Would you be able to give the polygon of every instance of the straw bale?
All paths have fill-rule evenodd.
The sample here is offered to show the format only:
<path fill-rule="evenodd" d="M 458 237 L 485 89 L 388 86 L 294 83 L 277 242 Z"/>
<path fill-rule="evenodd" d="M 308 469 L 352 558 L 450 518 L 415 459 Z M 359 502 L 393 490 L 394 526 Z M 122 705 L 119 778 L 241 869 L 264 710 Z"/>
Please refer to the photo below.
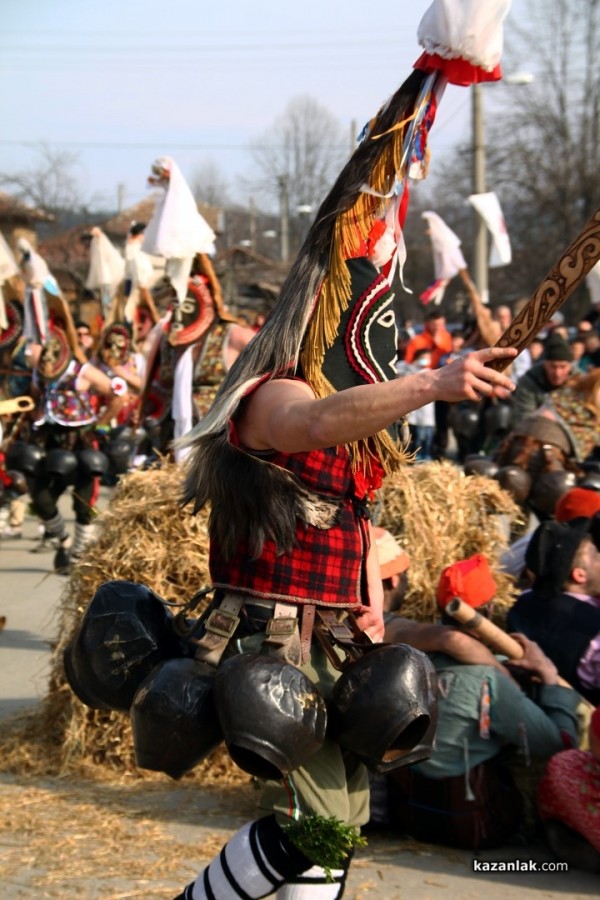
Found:
<path fill-rule="evenodd" d="M 97 517 L 98 536 L 72 571 L 61 598 L 57 642 L 54 646 L 48 692 L 38 711 L 18 718 L 0 741 L 2 752 L 0 766 L 4 771 L 57 774 L 80 772 L 89 776 L 166 778 L 136 770 L 129 717 L 121 713 L 89 709 L 75 697 L 64 678 L 63 653 L 89 600 L 101 584 L 113 578 L 145 583 L 167 602 L 181 606 L 200 589 L 209 585 L 207 514 L 205 510 L 194 517 L 179 507 L 181 471 L 174 463 L 163 461 L 159 467 L 130 473 L 118 483 L 107 509 Z M 222 746 L 193 771 L 205 783 L 246 783 L 250 778 L 232 763 Z"/>
<path fill-rule="evenodd" d="M 115 578 L 144 583 L 171 604 L 183 604 L 209 582 L 207 512 L 192 516 L 178 506 L 181 472 L 175 464 L 165 461 L 157 468 L 130 473 L 120 481 L 106 510 L 98 516 L 98 536 L 71 574 L 60 602 L 58 639 L 54 648 L 48 692 L 39 710 L 19 718 L 0 738 L 0 768 L 4 771 L 53 774 L 79 773 L 102 779 L 162 778 L 166 776 L 140 772 L 135 766 L 130 724 L 125 714 L 89 709 L 77 700 L 66 682 L 63 667 L 63 652 L 90 598 L 102 583 Z M 446 564 L 477 552 L 486 552 L 493 564 L 508 541 L 499 524 L 502 515 L 512 523 L 518 519 L 519 509 L 495 481 L 481 476 L 465 476 L 454 464 L 443 462 L 408 466 L 386 484 L 380 494 L 380 523 L 395 535 L 411 556 L 410 586 L 402 614 L 423 621 L 431 621 L 436 615 L 434 596 L 439 573 Z M 234 765 L 222 746 L 187 777 L 201 779 L 204 784 L 248 783 L 249 777 Z M 510 577 L 497 573 L 499 606 L 506 607 L 512 602 L 513 589 Z"/>
<path fill-rule="evenodd" d="M 389 530 L 409 554 L 411 562 L 408 572 L 409 583 L 402 608 L 402 615 L 418 621 L 432 622 L 438 615 L 435 593 L 441 570 L 448 565 L 479 552 L 488 556 L 498 588 L 496 598 L 497 618 L 500 623 L 506 611 L 515 600 L 514 580 L 497 566 L 500 555 L 508 545 L 510 532 L 522 517 L 520 508 L 495 480 L 479 475 L 467 475 L 448 460 L 405 467 L 385 483 L 380 492 L 381 511 L 379 524 Z"/>

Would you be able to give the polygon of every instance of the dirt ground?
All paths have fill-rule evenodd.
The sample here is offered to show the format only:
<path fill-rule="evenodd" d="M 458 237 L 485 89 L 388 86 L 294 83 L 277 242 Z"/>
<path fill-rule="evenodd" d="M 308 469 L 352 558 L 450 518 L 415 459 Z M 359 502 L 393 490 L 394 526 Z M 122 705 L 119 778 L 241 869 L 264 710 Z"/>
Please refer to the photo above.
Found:
<path fill-rule="evenodd" d="M 67 779 L 33 779 L 5 774 L 0 777 L 0 897 L 4 900 L 59 898 L 66 900 L 124 900 L 128 898 L 174 898 L 220 848 L 231 833 L 255 815 L 255 791 L 252 787 L 212 788 L 166 780 L 147 783 L 104 783 Z M 408 900 L 435 900 L 442 897 L 495 900 L 510 898 L 581 898 L 598 896 L 598 877 L 578 872 L 473 872 L 473 854 L 421 844 L 391 833 L 370 834 L 367 847 L 359 850 L 352 865 L 345 895 L 346 900 Z M 478 860 L 537 860 L 539 866 L 551 859 L 541 848 L 521 848 L 482 853 Z"/>

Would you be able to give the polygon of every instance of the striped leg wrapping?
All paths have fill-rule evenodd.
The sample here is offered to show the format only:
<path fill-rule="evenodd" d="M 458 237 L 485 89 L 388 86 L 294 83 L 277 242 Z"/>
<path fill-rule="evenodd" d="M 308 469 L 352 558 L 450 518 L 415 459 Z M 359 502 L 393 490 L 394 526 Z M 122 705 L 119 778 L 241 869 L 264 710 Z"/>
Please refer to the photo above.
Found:
<path fill-rule="evenodd" d="M 316 865 L 298 875 L 278 889 L 276 895 L 276 900 L 337 900 L 343 896 L 347 871 L 346 869 L 331 869 L 332 882 L 327 880 L 325 870 L 321 867 Z"/>
<path fill-rule="evenodd" d="M 221 852 L 184 892 L 184 900 L 256 900 L 273 895 L 281 885 L 309 867 L 310 863 L 287 839 L 272 815 L 241 827 L 223 848 Z"/>

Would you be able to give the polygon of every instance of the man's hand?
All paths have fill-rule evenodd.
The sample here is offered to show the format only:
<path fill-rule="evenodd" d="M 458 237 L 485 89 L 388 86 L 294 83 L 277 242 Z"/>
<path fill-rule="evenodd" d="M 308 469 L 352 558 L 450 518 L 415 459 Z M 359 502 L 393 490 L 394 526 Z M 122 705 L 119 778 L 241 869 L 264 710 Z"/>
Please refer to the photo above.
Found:
<path fill-rule="evenodd" d="M 495 397 L 505 400 L 515 389 L 514 383 L 505 375 L 485 366 L 486 362 L 499 358 L 514 358 L 517 354 L 516 348 L 500 348 L 490 347 L 466 355 L 457 359 L 452 360 L 446 365 L 434 371 L 439 398 L 448 402 L 458 402 L 464 399 L 478 401 L 485 397 Z"/>
<path fill-rule="evenodd" d="M 519 669 L 530 674 L 534 677 L 538 679 L 544 684 L 559 684 L 558 672 L 554 664 L 543 652 L 536 642 L 532 641 L 522 634 L 516 633 L 511 635 L 523 648 L 524 654 L 521 659 L 510 660 L 507 664 L 511 669 Z"/>
<path fill-rule="evenodd" d="M 354 612 L 358 627 L 370 637 L 373 642 L 378 643 L 383 642 L 385 626 L 381 610 L 368 606 L 363 606 L 359 612 Z"/>

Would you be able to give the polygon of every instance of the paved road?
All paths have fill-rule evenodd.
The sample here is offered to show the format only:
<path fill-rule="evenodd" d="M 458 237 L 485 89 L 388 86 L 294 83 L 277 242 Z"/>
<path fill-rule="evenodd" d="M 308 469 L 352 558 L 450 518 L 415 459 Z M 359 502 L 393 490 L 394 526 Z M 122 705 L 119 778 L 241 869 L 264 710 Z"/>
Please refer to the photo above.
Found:
<path fill-rule="evenodd" d="M 66 795 L 82 793 L 97 811 L 98 821 L 110 813 L 110 804 L 103 795 L 112 788 L 80 783 L 67 784 L 61 779 L 31 779 L 24 776 L 0 775 L 0 798 L 13 810 L 25 809 L 29 798 L 39 812 L 20 827 L 16 813 L 13 825 L 0 822 L 0 898 L 57 897 L 90 900 L 103 900 L 130 897 L 162 898 L 175 896 L 170 886 L 182 886 L 202 860 L 202 849 L 214 841 L 214 825 L 207 826 L 206 799 L 180 785 L 166 781 L 163 789 L 154 788 L 156 809 L 144 789 L 117 790 L 116 822 L 134 843 L 140 860 L 152 854 L 152 840 L 136 835 L 141 814 L 165 822 L 165 846 L 172 842 L 190 847 L 181 857 L 181 870 L 177 877 L 145 882 L 125 865 L 116 882 L 109 884 L 102 872 L 103 865 L 77 880 L 79 848 L 67 878 L 60 873 L 69 870 L 69 861 L 37 859 L 34 873 L 28 860 L 36 840 L 44 841 L 50 831 L 59 845 L 66 846 L 70 815 L 64 814 L 64 834 L 57 832 L 57 816 Z M 598 877 L 578 872 L 474 872 L 472 854 L 420 845 L 408 847 L 400 838 L 372 836 L 367 849 L 358 853 L 348 881 L 346 900 L 364 900 L 375 897 L 390 900 L 450 898 L 548 900 L 578 900 L 598 896 Z M 37 523 L 28 517 L 21 541 L 0 541 L 0 613 L 8 619 L 0 637 L 0 717 L 36 704 L 45 693 L 51 652 L 50 645 L 56 636 L 56 611 L 65 580 L 52 572 L 52 553 L 37 555 L 30 552 L 38 535 Z M 518 848 L 482 853 L 479 861 L 516 860 L 546 862 L 552 859 L 540 848 Z M 240 810 L 229 813 L 221 796 L 219 803 L 223 839 L 239 825 Z M 22 841 L 27 843 L 29 856 L 23 851 L 23 864 L 9 862 L 10 847 L 19 849 Z M 71 514 L 66 502 L 61 508 L 66 518 Z M 192 809 L 185 816 L 186 802 Z M 131 812 L 122 807 L 130 802 Z M 149 870 L 155 862 L 149 857 Z"/>
<path fill-rule="evenodd" d="M 35 554 L 31 552 L 38 542 L 39 534 L 37 520 L 28 516 L 24 524 L 22 539 L 0 541 L 0 615 L 6 616 L 6 624 L 0 635 L 0 717 L 36 703 L 46 693 L 51 649 L 50 645 L 56 636 L 57 625 L 55 616 L 60 596 L 65 584 L 65 577 L 54 574 L 52 564 L 54 555 L 50 552 Z"/>

